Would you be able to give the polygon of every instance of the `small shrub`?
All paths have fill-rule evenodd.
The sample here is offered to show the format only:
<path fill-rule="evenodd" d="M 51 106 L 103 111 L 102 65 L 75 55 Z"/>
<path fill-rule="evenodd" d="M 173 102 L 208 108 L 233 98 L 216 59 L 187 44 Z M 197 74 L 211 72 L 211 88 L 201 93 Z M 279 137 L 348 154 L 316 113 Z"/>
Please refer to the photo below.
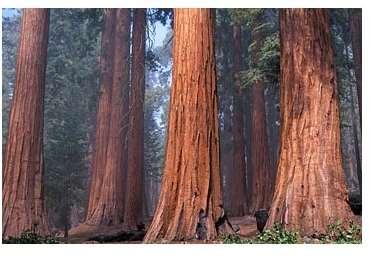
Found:
<path fill-rule="evenodd" d="M 9 238 L 5 239 L 3 239 L 3 244 L 56 244 L 60 243 L 55 237 L 49 236 L 42 236 L 30 230 L 26 230 L 18 237 L 14 237 L 10 236 Z"/>
<path fill-rule="evenodd" d="M 221 235 L 221 239 L 224 244 L 293 244 L 298 243 L 299 235 L 297 232 L 285 230 L 281 224 L 275 224 L 272 228 L 264 231 L 262 233 L 251 239 L 243 239 L 237 235 Z"/>
<path fill-rule="evenodd" d="M 309 237 L 301 237 L 298 232 L 294 231 L 285 230 L 282 224 L 275 224 L 271 229 L 267 229 L 253 238 L 249 239 L 244 239 L 237 235 L 222 235 L 220 239 L 225 244 L 284 244 L 309 243 L 324 243 L 328 244 L 332 243 L 345 244 L 357 244 L 361 243 L 361 227 L 352 222 L 346 227 L 339 220 L 329 225 L 325 234 L 317 235 L 313 235 Z"/>
<path fill-rule="evenodd" d="M 299 236 L 298 232 L 286 230 L 284 228 L 281 224 L 274 224 L 274 225 L 271 229 L 267 229 L 258 235 L 255 239 L 253 243 L 258 243 L 277 244 L 293 244 L 298 243 Z"/>
<path fill-rule="evenodd" d="M 347 228 L 343 226 L 342 222 L 338 219 L 336 222 L 329 225 L 326 234 L 320 236 L 319 238 L 322 243 L 328 243 L 349 244 L 357 244 L 361 243 L 361 227 L 352 222 L 350 222 Z"/>
<path fill-rule="evenodd" d="M 223 234 L 225 235 L 221 235 L 220 238 L 222 242 L 222 243 L 227 244 L 242 244 L 249 243 L 249 241 L 245 239 L 242 239 L 239 235 L 231 234 Z"/>

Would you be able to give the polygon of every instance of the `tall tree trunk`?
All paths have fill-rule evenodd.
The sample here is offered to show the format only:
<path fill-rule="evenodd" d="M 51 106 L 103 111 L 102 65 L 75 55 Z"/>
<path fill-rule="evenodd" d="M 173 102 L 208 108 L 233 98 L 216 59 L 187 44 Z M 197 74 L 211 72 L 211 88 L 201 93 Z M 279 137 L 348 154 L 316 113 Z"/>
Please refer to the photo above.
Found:
<path fill-rule="evenodd" d="M 348 198 L 342 165 L 340 142 L 339 116 L 336 79 L 327 12 L 323 9 L 283 9 L 280 14 L 281 58 L 280 70 L 281 84 L 281 143 L 276 187 L 267 227 L 271 227 L 276 222 L 281 222 L 286 228 L 299 230 L 303 234 L 310 234 L 318 232 L 325 232 L 327 225 L 339 218 L 345 222 L 354 217 L 347 202 Z"/>
<path fill-rule="evenodd" d="M 354 90 L 354 86 L 352 85 L 349 86 L 342 83 L 344 76 L 342 76 L 342 72 L 337 70 L 337 86 L 339 93 L 338 97 L 339 97 L 340 125 L 340 135 L 342 158 L 342 162 L 349 195 L 354 194 L 359 194 L 359 187 L 357 174 L 356 157 L 356 147 L 354 141 L 356 134 L 356 128 L 354 111 L 353 100 L 348 103 L 348 94 L 352 95 L 352 93 L 348 93 L 348 89 L 350 92 Z M 348 59 L 347 55 L 345 59 Z M 351 126 L 348 124 L 351 123 Z M 352 99 L 354 98 L 350 96 Z M 349 107 L 346 105 L 350 105 Z"/>
<path fill-rule="evenodd" d="M 257 80 L 252 84 L 250 93 L 251 101 L 251 171 L 251 178 L 248 187 L 248 206 L 249 212 L 253 214 L 256 210 L 268 208 L 270 204 L 272 189 L 270 174 L 270 170 L 268 144 L 266 120 L 265 102 L 264 95 L 264 85 L 262 80 Z M 252 32 L 252 40 L 255 44 L 252 50 L 252 63 L 256 66 L 258 63 L 259 57 L 258 59 L 259 50 L 262 44 L 262 34 L 260 29 L 256 26 Z"/>
<path fill-rule="evenodd" d="M 129 133 L 130 101 L 131 81 L 131 77 L 132 58 L 130 52 L 128 52 L 125 58 L 126 67 L 125 68 L 125 77 L 124 82 L 126 82 L 126 88 L 123 92 L 123 113 L 124 113 L 122 130 L 124 142 L 123 143 L 123 167 L 124 183 L 124 187 L 126 187 L 127 178 L 128 160 L 128 146 L 129 138 L 128 131 Z M 125 44 L 128 51 L 130 51 L 130 47 L 132 44 L 132 31 L 128 33 L 128 38 Z M 132 21 L 133 17 L 133 11 L 131 8 L 128 13 L 129 17 L 129 27 L 131 28 Z"/>
<path fill-rule="evenodd" d="M 356 163 L 356 172 L 358 183 L 357 189 L 358 189 L 361 196 L 362 192 L 362 168 L 361 164 L 362 164 L 361 154 L 360 149 L 361 151 L 361 143 L 360 145 L 361 137 L 361 118 L 360 103 L 356 99 L 356 94 L 358 97 L 358 89 L 356 91 L 356 87 L 358 87 L 358 82 L 356 86 L 351 81 L 353 76 L 350 65 L 351 65 L 350 58 L 349 43 L 345 43 L 345 53 L 344 51 L 347 66 L 346 68 L 348 77 L 350 80 L 349 86 L 350 94 L 351 110 L 352 132 L 350 140 L 354 139 L 354 151 L 355 157 L 354 159 Z M 357 110 L 359 110 L 360 118 L 359 122 Z"/>
<path fill-rule="evenodd" d="M 97 117 L 95 144 L 95 151 L 93 157 L 92 175 L 89 198 L 89 203 L 85 223 L 91 225 L 115 225 L 123 222 L 124 183 L 123 162 L 123 121 L 124 117 L 123 108 L 123 90 L 127 89 L 128 79 L 128 72 L 127 63 L 129 56 L 129 34 L 130 22 L 128 9 L 107 9 L 102 37 L 101 74 L 100 94 Z"/>
<path fill-rule="evenodd" d="M 231 183 L 230 187 L 231 191 L 230 210 L 231 215 L 236 216 L 243 216 L 246 212 L 247 208 L 246 201 L 246 170 L 244 136 L 244 121 L 243 116 L 244 112 L 243 107 L 243 93 L 241 85 L 240 77 L 242 53 L 241 52 L 241 25 L 233 25 L 233 32 L 234 55 L 233 68 L 234 84 L 233 103 L 232 129 L 233 139 L 233 169 L 231 179 L 230 178 Z"/>
<path fill-rule="evenodd" d="M 9 120 L 9 130 L 3 169 L 3 193 L 2 202 L 3 210 L 2 214 L 3 237 L 18 236 L 24 231 L 30 229 L 41 234 L 48 234 L 48 225 L 44 205 L 43 182 L 43 119 L 44 97 L 49 21 L 49 9 L 24 9 L 22 16 L 16 67 L 16 77 L 13 100 Z"/>
<path fill-rule="evenodd" d="M 144 109 L 145 75 L 145 47 L 146 9 L 134 9 L 133 20 L 133 32 L 132 69 L 131 73 L 132 79 L 131 83 L 130 106 L 128 141 L 128 159 L 127 170 L 126 193 L 124 219 L 125 226 L 129 229 L 134 229 L 142 221 L 143 215 L 143 201 L 144 159 Z"/>
<path fill-rule="evenodd" d="M 350 25 L 352 42 L 352 46 L 354 61 L 354 65 L 356 81 L 358 102 L 360 118 L 360 130 L 362 127 L 362 9 L 353 9 L 351 13 L 350 21 Z M 362 169 L 361 167 L 362 163 L 362 159 L 358 143 L 358 134 L 355 135 L 356 147 L 357 164 L 358 168 L 358 177 L 360 188 L 360 192 L 362 195 Z M 354 130 L 357 130 L 356 126 Z M 361 129 L 359 132 L 361 133 Z"/>
<path fill-rule="evenodd" d="M 221 192 L 219 154 L 218 112 L 217 99 L 215 61 L 214 49 L 213 14 L 210 9 L 182 9 L 175 9 L 174 15 L 174 38 L 173 55 L 174 61 L 169 119 L 164 173 L 159 201 L 156 209 L 154 218 L 145 237 L 145 242 L 151 242 L 157 240 L 185 240 L 197 237 L 203 239 L 211 239 L 216 237 L 217 233 L 215 223 L 220 216 Z M 202 229 L 196 229 L 200 225 Z"/>
<path fill-rule="evenodd" d="M 265 97 L 265 102 L 266 120 L 268 140 L 269 153 L 270 161 L 270 176 L 271 180 L 270 183 L 272 184 L 271 189 L 271 196 L 273 192 L 274 179 L 275 179 L 277 165 L 279 146 L 279 88 L 277 83 L 271 83 L 266 96 Z"/>
<path fill-rule="evenodd" d="M 220 156 L 221 160 L 220 165 L 221 163 L 221 169 L 223 180 L 223 204 L 225 209 L 229 210 L 231 207 L 231 201 L 233 196 L 231 187 L 232 179 L 232 169 L 233 165 L 232 163 L 233 159 L 232 150 L 233 152 L 232 145 L 232 126 L 231 121 L 232 117 L 230 107 L 231 103 L 231 99 L 230 95 L 232 86 L 230 85 L 228 81 L 224 81 L 225 86 L 223 87 L 229 86 L 225 92 L 224 96 L 225 100 L 223 103 L 225 107 L 223 113 L 223 123 L 224 121 L 222 134 L 220 137 L 220 145 L 221 151 Z"/>
<path fill-rule="evenodd" d="M 356 76 L 357 92 L 358 100 L 360 116 L 360 122 L 362 126 L 362 9 L 353 9 L 351 13 L 350 24 L 352 43 L 353 52 L 354 60 L 355 78 Z"/>
<path fill-rule="evenodd" d="M 230 63 L 233 59 L 230 50 L 229 41 L 233 34 L 233 29 L 228 20 L 229 14 L 228 9 L 218 9 L 216 12 L 216 19 L 220 20 L 219 24 L 216 23 L 215 28 L 215 42 L 216 64 L 220 64 L 220 67 L 216 67 L 217 73 L 217 84 L 219 96 L 219 106 L 221 119 L 220 120 L 220 163 L 222 180 L 223 196 L 223 205 L 227 212 L 230 208 L 232 193 L 230 185 L 231 184 L 233 151 L 232 144 L 232 136 L 231 111 L 233 86 L 232 73 Z"/>

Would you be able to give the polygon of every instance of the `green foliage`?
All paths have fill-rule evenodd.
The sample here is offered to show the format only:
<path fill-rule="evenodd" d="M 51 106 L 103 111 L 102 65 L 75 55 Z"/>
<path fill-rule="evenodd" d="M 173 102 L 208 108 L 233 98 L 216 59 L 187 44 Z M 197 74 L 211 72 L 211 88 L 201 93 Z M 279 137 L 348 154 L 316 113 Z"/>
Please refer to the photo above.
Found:
<path fill-rule="evenodd" d="M 275 33 L 266 37 L 261 47 L 257 53 L 258 60 L 257 64 L 250 63 L 250 67 L 246 70 L 241 72 L 241 80 L 244 87 L 247 87 L 253 84 L 254 82 L 262 80 L 264 82 L 276 83 L 278 82 L 280 51 L 279 35 L 276 31 Z M 249 47 L 249 52 L 252 53 L 255 48 L 255 43 L 252 43 Z"/>
<path fill-rule="evenodd" d="M 293 244 L 298 243 L 299 236 L 298 232 L 294 231 L 285 230 L 283 226 L 280 224 L 274 224 L 274 225 L 271 229 L 267 229 L 262 232 L 261 234 L 257 235 L 256 239 L 254 243 L 258 243 L 277 244 Z"/>
<path fill-rule="evenodd" d="M 18 237 L 10 237 L 1 241 L 5 244 L 59 244 L 60 242 L 59 240 L 54 237 L 50 236 L 42 236 L 30 230 L 26 230 Z"/>
<path fill-rule="evenodd" d="M 262 72 L 265 80 L 264 81 L 278 82 L 278 78 L 280 62 L 280 41 L 278 32 L 276 32 L 266 37 L 261 48 L 259 52 L 259 60 L 258 67 Z"/>
<path fill-rule="evenodd" d="M 235 235 L 229 234 L 220 236 L 220 240 L 225 244 L 294 244 L 298 243 L 300 237 L 299 236 L 298 232 L 285 230 L 281 224 L 276 224 L 270 229 L 268 229 L 259 234 L 255 238 L 249 239 L 242 239 L 239 235 Z"/>
<path fill-rule="evenodd" d="M 263 14 L 264 10 L 264 9 L 249 8 L 247 9 L 231 9 L 229 10 L 230 14 L 233 24 L 243 25 L 244 24 L 249 27 L 253 24 L 254 24 L 257 19 Z"/>
<path fill-rule="evenodd" d="M 253 238 L 242 238 L 238 235 L 228 234 L 224 234 L 219 237 L 220 241 L 225 244 L 286 244 L 309 243 L 321 243 L 325 244 L 329 243 L 348 244 L 357 244 L 361 243 L 361 227 L 352 222 L 349 223 L 348 226 L 344 226 L 339 220 L 329 225 L 325 234 L 317 235 L 313 235 L 310 237 L 303 237 L 296 231 L 291 231 L 284 229 L 283 224 L 275 224 L 271 229 L 267 229 Z"/>
<path fill-rule="evenodd" d="M 243 71 L 240 72 L 241 78 L 241 80 L 243 87 L 248 87 L 254 83 L 256 82 L 264 79 L 263 71 L 261 69 L 257 68 L 250 68 L 249 70 Z"/>
<path fill-rule="evenodd" d="M 337 220 L 337 221 L 329 225 L 326 234 L 320 236 L 319 239 L 322 243 L 328 243 L 349 244 L 357 244 L 361 243 L 361 227 L 352 222 L 348 223 L 348 227 L 344 226 L 340 220 Z"/>
<path fill-rule="evenodd" d="M 247 60 L 248 66 L 247 70 L 241 72 L 241 79 L 243 87 L 248 87 L 257 81 L 261 81 L 271 83 L 278 83 L 280 52 L 280 41 L 278 31 L 278 24 L 277 11 L 273 9 L 250 9 L 243 11 L 232 11 L 233 20 L 238 22 L 242 26 L 246 26 L 248 31 L 260 34 L 261 43 L 258 47 L 255 39 L 249 43 L 248 50 L 248 55 Z M 256 60 L 251 60 L 252 56 L 255 56 Z M 239 18 L 244 16 L 244 19 Z"/>
<path fill-rule="evenodd" d="M 240 235 L 230 234 L 224 234 L 219 237 L 219 238 L 223 244 L 245 244 L 250 242 L 250 240 L 244 239 L 239 236 Z"/>
<path fill-rule="evenodd" d="M 94 129 L 97 97 L 98 91 L 100 41 L 100 34 L 102 26 L 102 9 L 51 9 L 49 33 L 48 58 L 46 76 L 46 82 L 44 119 L 45 133 L 44 141 L 45 159 L 45 199 L 51 222 L 54 227 L 61 229 L 69 226 L 72 208 L 82 217 L 87 197 L 87 178 L 90 159 L 89 155 Z"/>

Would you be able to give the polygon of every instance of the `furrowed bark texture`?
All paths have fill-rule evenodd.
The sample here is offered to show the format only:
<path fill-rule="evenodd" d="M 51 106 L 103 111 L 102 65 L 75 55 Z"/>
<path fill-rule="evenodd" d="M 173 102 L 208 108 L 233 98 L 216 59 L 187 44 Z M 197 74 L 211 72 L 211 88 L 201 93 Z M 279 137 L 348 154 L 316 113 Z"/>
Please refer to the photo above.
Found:
<path fill-rule="evenodd" d="M 251 107 L 251 173 L 248 188 L 248 209 L 251 214 L 260 209 L 266 209 L 269 207 L 272 196 L 272 186 L 270 174 L 271 173 L 269 156 L 267 132 L 266 119 L 264 92 L 264 85 L 262 80 L 257 80 L 252 84 L 250 93 Z M 257 65 L 259 50 L 262 44 L 262 36 L 260 30 L 253 29 L 252 34 L 252 40 L 255 44 L 252 50 L 252 58 L 253 64 Z"/>
<path fill-rule="evenodd" d="M 244 136 L 244 122 L 243 115 L 244 111 L 243 106 L 243 93 L 240 80 L 241 62 L 242 58 L 241 45 L 241 25 L 233 25 L 233 32 L 234 55 L 233 68 L 234 82 L 233 105 L 233 114 L 232 119 L 233 123 L 232 127 L 233 139 L 233 169 L 230 181 L 231 196 L 230 205 L 230 212 L 232 216 L 242 216 L 247 212 L 246 181 L 246 170 Z"/>
<path fill-rule="evenodd" d="M 3 169 L 3 182 L 2 213 L 3 237 L 18 236 L 24 231 L 30 229 L 40 234 L 48 234 L 49 230 L 44 205 L 43 182 L 43 118 L 45 77 L 47 53 L 49 18 L 49 9 L 23 9 L 16 67 L 16 78 L 13 98 L 9 121 L 9 130 Z"/>
<path fill-rule="evenodd" d="M 124 147 L 123 122 L 125 113 L 123 111 L 123 91 L 127 89 L 128 79 L 129 44 L 129 30 L 130 22 L 128 9 L 106 9 L 105 22 L 102 37 L 101 72 L 100 94 L 97 117 L 95 144 L 95 148 L 93 158 L 92 175 L 87 213 L 85 223 L 91 225 L 115 225 L 123 222 L 124 189 L 123 153 Z"/>
<path fill-rule="evenodd" d="M 215 238 L 217 234 L 215 224 L 221 213 L 221 193 L 219 151 L 218 113 L 214 48 L 213 15 L 211 9 L 175 9 L 174 26 L 174 44 L 173 48 L 174 62 L 168 130 L 164 173 L 159 201 L 156 209 L 154 218 L 145 237 L 145 242 L 152 242 L 158 240 L 187 240 L 195 237 L 200 214 L 202 208 L 206 216 L 206 239 Z"/>
<path fill-rule="evenodd" d="M 130 98 L 130 111 L 129 120 L 128 143 L 128 154 L 127 173 L 126 190 L 125 209 L 124 220 L 125 226 L 129 229 L 135 229 L 138 224 L 142 222 L 143 214 L 143 209 L 144 161 L 144 139 L 143 135 L 144 131 L 144 108 L 143 104 L 144 100 L 145 84 L 145 43 L 146 9 L 134 9 L 133 20 L 133 30 L 132 73 L 132 82 Z"/>
<path fill-rule="evenodd" d="M 286 228 L 299 230 L 303 234 L 312 234 L 318 232 L 325 232 L 327 225 L 339 218 L 345 222 L 353 217 L 352 213 L 347 202 L 347 194 L 341 158 L 338 102 L 334 64 L 327 13 L 322 9 L 283 9 L 280 14 L 281 58 L 280 72 L 281 80 L 281 143 L 276 186 L 267 227 L 271 227 L 276 222 L 281 222 Z"/>

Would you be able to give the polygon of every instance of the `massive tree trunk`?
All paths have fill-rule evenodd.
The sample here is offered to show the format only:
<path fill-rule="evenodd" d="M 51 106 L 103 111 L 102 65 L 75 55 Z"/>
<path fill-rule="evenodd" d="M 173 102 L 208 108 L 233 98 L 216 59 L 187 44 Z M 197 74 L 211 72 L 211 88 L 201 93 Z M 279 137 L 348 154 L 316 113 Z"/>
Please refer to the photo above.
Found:
<path fill-rule="evenodd" d="M 230 178 L 231 184 L 229 188 L 231 189 L 230 212 L 232 216 L 243 216 L 246 212 L 247 208 L 246 201 L 246 170 L 244 136 L 244 121 L 243 116 L 244 112 L 243 107 L 243 93 L 241 85 L 240 77 L 242 53 L 241 52 L 241 26 L 234 24 L 233 31 L 234 56 L 233 67 L 234 87 L 233 100 L 232 132 L 233 136 L 233 169 L 231 179 Z"/>
<path fill-rule="evenodd" d="M 129 9 L 106 9 L 105 22 L 102 37 L 102 41 L 100 94 L 97 117 L 95 144 L 95 148 L 93 158 L 92 175 L 87 213 L 85 223 L 91 225 L 115 225 L 123 222 L 124 183 L 123 160 L 123 147 L 124 143 L 123 130 L 123 122 L 124 118 L 123 105 L 123 91 L 128 88 L 129 33 L 130 25 Z"/>
<path fill-rule="evenodd" d="M 360 121 L 362 125 L 362 9 L 353 9 L 351 15 L 350 27 L 351 31 L 352 45 L 353 50 L 355 75 L 356 79 L 358 100 L 360 116 Z"/>
<path fill-rule="evenodd" d="M 174 16 L 174 41 L 173 52 L 174 64 L 172 79 L 172 86 L 164 172 L 160 196 L 153 220 L 145 237 L 145 242 L 152 242 L 158 240 L 185 240 L 194 238 L 205 239 L 213 239 L 217 234 L 215 223 L 220 216 L 221 192 L 219 154 L 218 110 L 217 99 L 213 25 L 213 12 L 209 9 L 175 9 Z"/>
<path fill-rule="evenodd" d="M 45 9 L 24 9 L 22 16 L 16 67 L 16 79 L 14 93 L 9 122 L 9 130 L 3 169 L 3 193 L 2 202 L 3 210 L 2 215 L 3 237 L 14 236 L 19 236 L 23 231 L 31 229 L 40 234 L 45 234 L 49 233 L 44 205 L 43 182 L 43 119 L 45 76 L 47 53 L 49 18 L 49 11 Z"/>
<path fill-rule="evenodd" d="M 329 223 L 333 222 L 337 219 L 341 219 L 345 222 L 354 217 L 347 202 L 348 199 L 341 159 L 339 117 L 336 79 L 327 13 L 322 9 L 286 9 L 281 11 L 280 18 L 281 53 L 281 124 L 281 143 L 276 186 L 267 226 L 271 227 L 275 222 L 281 222 L 286 228 L 299 230 L 303 234 L 309 234 L 325 231 Z"/>
<path fill-rule="evenodd" d="M 143 104 L 144 100 L 145 84 L 145 47 L 146 9 L 135 9 L 133 14 L 132 67 L 131 75 L 132 77 L 131 85 L 130 104 L 129 126 L 128 139 L 128 157 L 127 172 L 126 191 L 125 206 L 124 221 L 126 229 L 134 229 L 142 221 L 143 215 L 143 199 L 144 161 L 144 140 L 143 136 L 144 132 L 144 108 Z"/>
<path fill-rule="evenodd" d="M 251 101 L 251 176 L 248 187 L 248 206 L 249 212 L 253 214 L 257 209 L 267 209 L 270 205 L 272 189 L 272 185 L 270 175 L 270 170 L 267 131 L 264 92 L 264 85 L 262 80 L 257 80 L 252 84 L 250 93 Z M 262 44 L 262 34 L 260 29 L 256 26 L 252 32 L 252 40 L 255 44 L 251 52 L 253 66 L 257 66 L 259 58 L 259 50 Z"/>

